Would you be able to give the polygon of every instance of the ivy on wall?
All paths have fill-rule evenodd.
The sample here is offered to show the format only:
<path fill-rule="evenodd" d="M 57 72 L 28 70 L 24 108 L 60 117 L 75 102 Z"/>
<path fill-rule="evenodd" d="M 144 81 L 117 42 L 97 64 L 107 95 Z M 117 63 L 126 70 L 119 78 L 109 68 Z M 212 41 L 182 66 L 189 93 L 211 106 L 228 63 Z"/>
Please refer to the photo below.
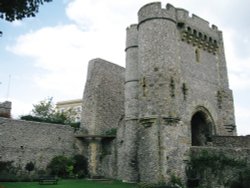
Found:
<path fill-rule="evenodd" d="M 250 171 L 250 167 L 247 163 L 246 159 L 238 159 L 234 157 L 229 157 L 222 152 L 215 152 L 204 149 L 202 151 L 198 152 L 191 153 L 190 157 L 190 161 L 189 161 L 187 166 L 186 173 L 188 180 L 195 179 L 199 181 L 199 186 L 196 187 L 204 187 L 211 188 L 216 185 L 222 185 L 228 187 L 233 188 L 234 184 L 237 184 L 238 188 L 247 188 L 243 185 L 250 185 L 250 180 L 246 172 Z"/>

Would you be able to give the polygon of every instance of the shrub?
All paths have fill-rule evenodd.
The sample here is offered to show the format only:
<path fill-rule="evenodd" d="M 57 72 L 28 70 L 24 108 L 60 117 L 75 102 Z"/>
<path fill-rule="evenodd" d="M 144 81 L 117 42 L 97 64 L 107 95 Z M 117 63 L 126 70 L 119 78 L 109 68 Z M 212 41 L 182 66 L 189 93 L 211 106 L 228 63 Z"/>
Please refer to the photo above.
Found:
<path fill-rule="evenodd" d="M 4 182 L 5 180 L 5 182 L 9 181 L 10 182 L 17 181 L 18 179 L 17 175 L 16 177 L 17 169 L 17 168 L 12 165 L 13 161 L 0 161 L 0 181 Z"/>
<path fill-rule="evenodd" d="M 25 116 L 21 116 L 20 119 L 22 120 L 31 121 L 41 122 L 45 121 L 41 118 L 30 115 L 23 115 Z"/>
<path fill-rule="evenodd" d="M 18 179 L 17 175 L 7 172 L 2 172 L 0 175 L 0 182 L 17 182 L 18 180 Z"/>
<path fill-rule="evenodd" d="M 222 152 L 218 153 L 204 149 L 199 153 L 191 153 L 189 162 L 187 166 L 186 173 L 188 179 L 193 180 L 199 180 L 199 184 L 203 186 L 210 186 L 212 187 L 216 185 L 225 185 L 228 187 L 233 188 L 237 187 L 238 188 L 245 188 L 243 184 L 248 184 L 247 179 L 250 178 L 244 175 L 249 173 L 247 173 L 248 165 L 245 159 L 240 159 L 233 157 L 229 157 Z M 231 176 L 233 178 L 228 178 Z"/>
<path fill-rule="evenodd" d="M 8 171 L 14 167 L 12 165 L 13 161 L 0 161 L 0 173 L 4 171 Z"/>
<path fill-rule="evenodd" d="M 172 187 L 178 187 L 183 188 L 184 187 L 184 183 L 183 185 L 181 178 L 177 176 L 174 174 L 172 174 L 170 179 L 170 183 Z"/>
<path fill-rule="evenodd" d="M 51 175 L 55 175 L 61 177 L 67 177 L 72 174 L 73 167 L 73 163 L 72 160 L 64 156 L 57 156 L 52 159 L 52 161 L 48 164 L 47 168 L 51 171 L 50 172 Z"/>
<path fill-rule="evenodd" d="M 245 170 L 239 173 L 239 177 L 234 181 L 231 183 L 230 188 L 249 188 L 250 182 L 250 167 L 246 167 Z"/>
<path fill-rule="evenodd" d="M 116 136 L 117 130 L 116 128 L 110 128 L 112 129 L 108 129 L 105 133 L 104 135 L 107 136 Z"/>
<path fill-rule="evenodd" d="M 25 169 L 29 172 L 33 171 L 35 166 L 33 162 L 30 162 L 26 164 Z"/>
<path fill-rule="evenodd" d="M 86 157 L 85 157 L 82 155 L 76 155 L 71 158 L 68 158 L 64 156 L 58 156 L 54 157 L 48 165 L 47 167 L 50 175 L 54 175 L 65 178 L 70 177 L 71 177 L 74 175 L 79 178 L 83 178 L 87 176 L 88 176 L 88 165 Z"/>
<path fill-rule="evenodd" d="M 76 175 L 78 176 L 76 177 L 83 178 L 85 177 L 88 176 L 88 166 L 87 159 L 82 155 L 75 155 L 73 158 L 73 173 Z"/>
<path fill-rule="evenodd" d="M 75 131 L 79 130 L 80 126 L 80 122 L 72 122 L 74 123 L 70 123 L 70 125 L 73 129 L 74 128 Z"/>

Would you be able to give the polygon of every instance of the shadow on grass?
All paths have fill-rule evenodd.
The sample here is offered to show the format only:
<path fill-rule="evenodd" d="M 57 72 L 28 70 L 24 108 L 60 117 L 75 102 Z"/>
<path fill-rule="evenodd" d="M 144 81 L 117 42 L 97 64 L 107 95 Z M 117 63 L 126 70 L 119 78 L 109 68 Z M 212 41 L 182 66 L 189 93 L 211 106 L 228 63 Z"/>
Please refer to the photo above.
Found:
<path fill-rule="evenodd" d="M 134 184 L 120 183 L 122 182 L 116 181 L 103 181 L 105 182 L 100 181 L 82 180 L 59 180 L 57 185 L 48 185 L 50 184 L 43 185 L 39 185 L 39 183 L 37 182 L 0 182 L 0 188 L 84 188 L 82 187 L 91 188 L 134 188 L 138 187 Z"/>

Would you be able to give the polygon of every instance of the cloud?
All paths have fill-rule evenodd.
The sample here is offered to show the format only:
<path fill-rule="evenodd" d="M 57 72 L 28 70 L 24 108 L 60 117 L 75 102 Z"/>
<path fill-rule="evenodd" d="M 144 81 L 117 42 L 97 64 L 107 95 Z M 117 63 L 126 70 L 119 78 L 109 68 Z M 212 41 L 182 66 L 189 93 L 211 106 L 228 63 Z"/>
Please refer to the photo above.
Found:
<path fill-rule="evenodd" d="M 32 81 L 42 89 L 51 93 L 57 93 L 59 95 L 76 97 L 78 92 L 78 98 L 81 98 L 86 77 L 87 67 L 88 61 L 94 58 L 100 57 L 121 65 L 124 66 L 125 56 L 124 58 L 125 34 L 125 30 L 126 29 L 114 26 L 109 28 L 96 25 L 95 30 L 83 30 L 81 25 L 77 21 L 76 24 L 58 25 L 51 27 L 44 27 L 38 30 L 29 32 L 29 33 L 19 36 L 14 46 L 9 46 L 8 50 L 24 58 L 30 58 L 28 62 L 32 65 L 44 71 L 34 73 Z M 107 16 L 106 19 L 110 19 Z"/>
<path fill-rule="evenodd" d="M 235 31 L 233 30 L 228 29 L 225 31 L 227 31 L 224 35 L 225 47 L 226 57 L 228 68 L 229 77 L 230 85 L 236 92 L 250 90 L 250 56 L 245 57 L 237 53 L 237 47 L 232 39 L 235 35 Z"/>
<path fill-rule="evenodd" d="M 126 26 L 126 21 L 132 19 L 136 21 L 136 13 L 141 5 L 149 1 L 142 0 L 134 1 L 130 0 L 122 1 L 108 0 L 104 1 L 100 0 L 84 0 L 86 1 L 79 0 L 75 0 L 70 3 L 66 9 L 66 12 L 69 18 L 75 22 L 80 26 L 82 26 L 82 28 L 86 28 L 94 30 L 104 30 L 109 29 L 113 30 L 113 29 L 122 27 L 123 30 Z"/>
<path fill-rule="evenodd" d="M 77 86 L 73 83 L 79 84 L 80 80 L 83 81 L 83 71 L 84 63 L 87 63 L 84 52 L 86 52 L 87 46 L 85 37 L 79 29 L 74 25 L 61 25 L 53 27 L 46 27 L 41 29 L 21 36 L 17 39 L 17 43 L 13 46 L 7 49 L 21 56 L 28 57 L 32 58 L 31 64 L 36 67 L 45 70 L 41 73 L 34 74 L 35 79 L 36 83 L 44 89 L 50 89 L 60 91 L 60 87 L 64 91 L 66 90 L 65 87 L 70 86 Z M 73 81 L 74 78 L 77 81 Z"/>
<path fill-rule="evenodd" d="M 238 135 L 246 135 L 246 134 L 250 135 L 249 128 L 249 118 L 250 110 L 248 106 L 248 108 L 244 107 L 238 106 L 238 108 L 236 108 L 235 112 L 235 116 L 236 116 L 238 120 L 236 122 Z"/>

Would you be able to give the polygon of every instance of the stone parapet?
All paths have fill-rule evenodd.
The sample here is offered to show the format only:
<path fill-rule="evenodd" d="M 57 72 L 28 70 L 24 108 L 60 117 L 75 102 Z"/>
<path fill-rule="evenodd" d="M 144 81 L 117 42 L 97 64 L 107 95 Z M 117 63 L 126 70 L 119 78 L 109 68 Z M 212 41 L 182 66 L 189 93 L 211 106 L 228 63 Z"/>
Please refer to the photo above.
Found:
<path fill-rule="evenodd" d="M 212 143 L 214 147 L 232 148 L 249 148 L 250 150 L 250 135 L 246 135 L 248 136 L 214 136 L 212 139 Z"/>

